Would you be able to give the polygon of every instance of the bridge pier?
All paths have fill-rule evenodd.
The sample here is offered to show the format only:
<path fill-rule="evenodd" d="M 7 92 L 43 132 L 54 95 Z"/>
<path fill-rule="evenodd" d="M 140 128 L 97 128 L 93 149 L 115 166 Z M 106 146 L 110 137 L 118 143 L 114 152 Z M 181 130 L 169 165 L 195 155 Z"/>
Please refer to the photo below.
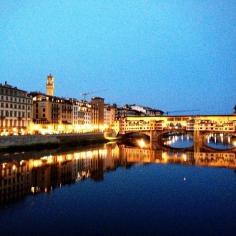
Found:
<path fill-rule="evenodd" d="M 159 144 L 159 136 L 161 132 L 160 131 L 152 130 L 150 132 L 150 148 L 152 149 L 156 149 L 154 150 L 159 149 L 161 148 Z"/>
<path fill-rule="evenodd" d="M 159 132 L 154 130 L 151 130 L 150 133 L 150 143 L 155 142 L 159 141 L 158 140 Z"/>
<path fill-rule="evenodd" d="M 193 135 L 194 153 L 195 152 L 200 152 L 200 150 L 202 147 L 204 142 L 203 138 L 204 138 L 200 131 L 198 130 L 194 130 Z"/>

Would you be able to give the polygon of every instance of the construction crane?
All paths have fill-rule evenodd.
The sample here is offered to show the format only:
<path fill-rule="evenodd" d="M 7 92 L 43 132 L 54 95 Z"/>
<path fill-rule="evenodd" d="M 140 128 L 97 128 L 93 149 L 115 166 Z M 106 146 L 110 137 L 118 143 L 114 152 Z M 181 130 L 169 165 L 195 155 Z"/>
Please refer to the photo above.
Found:
<path fill-rule="evenodd" d="M 87 95 L 88 95 L 98 92 L 105 91 L 108 89 L 99 89 L 101 90 L 96 90 L 82 93 L 79 95 L 83 96 L 83 100 L 86 100 Z"/>
<path fill-rule="evenodd" d="M 169 115 L 171 113 L 178 113 L 189 112 L 200 111 L 198 110 L 178 110 L 174 111 L 168 111 L 164 112 L 165 115 Z"/>

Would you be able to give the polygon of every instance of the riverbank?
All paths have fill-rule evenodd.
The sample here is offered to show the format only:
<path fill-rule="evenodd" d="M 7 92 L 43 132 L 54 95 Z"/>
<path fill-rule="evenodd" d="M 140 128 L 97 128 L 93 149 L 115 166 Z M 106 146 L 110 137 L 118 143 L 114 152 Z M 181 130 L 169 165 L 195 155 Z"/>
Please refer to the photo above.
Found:
<path fill-rule="evenodd" d="M 101 132 L 97 133 L 93 133 L 71 134 L 67 134 L 45 135 L 35 135 L 13 136 L 4 136 L 0 137 L 0 152 L 11 152 L 25 150 L 34 150 L 56 148 L 63 146 L 80 146 L 99 143 L 104 143 L 108 141 L 104 136 L 105 135 Z"/>

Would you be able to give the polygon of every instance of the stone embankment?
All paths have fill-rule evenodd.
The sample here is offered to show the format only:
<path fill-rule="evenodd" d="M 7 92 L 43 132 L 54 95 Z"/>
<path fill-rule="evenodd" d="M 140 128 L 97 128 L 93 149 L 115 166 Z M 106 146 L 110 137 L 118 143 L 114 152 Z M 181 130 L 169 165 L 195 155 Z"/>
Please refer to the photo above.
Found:
<path fill-rule="evenodd" d="M 36 148 L 40 146 L 41 147 L 47 147 L 54 146 L 52 147 L 63 145 L 80 145 L 92 143 L 96 143 L 105 142 L 104 134 L 99 132 L 100 133 L 93 133 L 71 134 L 66 134 L 44 135 L 33 135 L 11 136 L 1 136 L 0 139 L 0 150 L 10 149 L 23 148 L 27 148 L 32 147 Z"/>

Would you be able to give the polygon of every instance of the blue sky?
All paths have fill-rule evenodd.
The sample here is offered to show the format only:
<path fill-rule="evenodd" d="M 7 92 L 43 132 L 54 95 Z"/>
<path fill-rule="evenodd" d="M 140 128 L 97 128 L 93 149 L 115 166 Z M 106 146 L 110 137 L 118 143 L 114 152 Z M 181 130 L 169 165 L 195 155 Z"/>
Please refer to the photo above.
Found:
<path fill-rule="evenodd" d="M 1 82 L 7 81 L 9 83 L 29 91 L 45 91 L 45 83 L 47 74 L 52 73 L 56 80 L 56 95 L 61 96 L 81 98 L 80 93 L 93 90 L 108 89 L 93 95 L 105 96 L 107 102 L 120 104 L 134 103 L 152 106 L 167 111 L 178 110 L 199 109 L 199 114 L 214 113 L 218 114 L 231 113 L 236 102 L 236 0 L 210 0 L 132 0 L 93 0 L 21 1 L 1 0 L 0 5 L 0 66 Z"/>

